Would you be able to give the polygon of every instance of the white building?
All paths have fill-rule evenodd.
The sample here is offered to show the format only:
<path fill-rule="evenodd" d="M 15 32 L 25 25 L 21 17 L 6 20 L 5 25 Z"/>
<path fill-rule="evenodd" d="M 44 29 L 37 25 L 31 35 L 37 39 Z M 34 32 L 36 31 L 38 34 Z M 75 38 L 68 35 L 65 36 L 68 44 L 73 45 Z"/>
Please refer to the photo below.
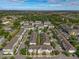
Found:
<path fill-rule="evenodd" d="M 4 41 L 5 43 L 5 38 L 0 36 L 0 43 L 1 45 Z"/>

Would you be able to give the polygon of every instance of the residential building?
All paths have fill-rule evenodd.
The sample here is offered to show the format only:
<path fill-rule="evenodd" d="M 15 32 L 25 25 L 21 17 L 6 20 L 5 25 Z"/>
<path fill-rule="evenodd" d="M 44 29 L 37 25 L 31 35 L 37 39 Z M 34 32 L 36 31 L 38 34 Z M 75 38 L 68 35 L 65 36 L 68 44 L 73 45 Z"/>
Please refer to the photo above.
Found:
<path fill-rule="evenodd" d="M 30 53 L 34 52 L 34 53 L 38 52 L 39 53 L 43 53 L 44 52 L 48 53 L 52 52 L 53 48 L 49 45 L 43 45 L 39 46 L 35 45 L 31 45 L 28 50 Z"/>
<path fill-rule="evenodd" d="M 43 44 L 48 45 L 50 45 L 50 40 L 47 33 L 41 33 L 41 36 L 43 40 Z"/>
<path fill-rule="evenodd" d="M 37 33 L 33 31 L 30 36 L 30 45 L 36 45 L 37 35 Z"/>
<path fill-rule="evenodd" d="M 24 35 L 26 31 L 26 29 L 21 29 L 19 33 L 12 39 L 11 40 L 9 43 L 9 44 L 6 45 L 3 50 L 3 54 L 9 54 L 13 55 L 14 53 L 15 48 L 17 53 L 18 49 L 20 46 L 22 39 L 22 38 Z"/>
<path fill-rule="evenodd" d="M 3 44 L 5 42 L 5 38 L 1 36 L 0 37 L 0 44 Z"/>
<path fill-rule="evenodd" d="M 67 51 L 70 53 L 72 53 L 76 52 L 76 49 L 68 42 L 70 41 L 68 41 L 65 39 L 61 41 L 62 47 Z"/>
<path fill-rule="evenodd" d="M 41 37 L 42 37 L 42 41 L 43 41 L 41 45 L 36 45 L 36 36 L 37 36 L 35 32 L 34 31 L 31 35 L 30 42 L 30 46 L 28 50 L 30 53 L 34 52 L 34 53 L 38 52 L 39 53 L 44 53 L 42 52 L 50 53 L 53 49 L 54 48 L 50 45 L 50 41 L 47 34 L 45 33 L 40 33 Z"/>
<path fill-rule="evenodd" d="M 59 41 L 64 50 L 68 51 L 68 52 L 72 53 L 76 52 L 76 50 L 70 43 L 67 39 L 62 33 L 58 31 L 58 35 Z"/>

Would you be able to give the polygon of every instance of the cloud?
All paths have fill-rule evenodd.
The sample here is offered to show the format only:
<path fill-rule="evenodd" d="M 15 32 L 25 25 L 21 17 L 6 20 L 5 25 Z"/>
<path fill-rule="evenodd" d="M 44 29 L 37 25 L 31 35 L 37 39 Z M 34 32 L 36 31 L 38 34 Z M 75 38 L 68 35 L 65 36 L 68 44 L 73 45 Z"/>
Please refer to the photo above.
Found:
<path fill-rule="evenodd" d="M 57 4 L 60 3 L 67 1 L 65 0 L 48 0 L 48 2 Z"/>
<path fill-rule="evenodd" d="M 12 1 L 15 2 L 20 0 L 10 0 L 8 1 Z"/>
<path fill-rule="evenodd" d="M 67 4 L 73 6 L 74 5 L 75 6 L 79 6 L 79 2 L 71 2 Z"/>
<path fill-rule="evenodd" d="M 11 2 L 18 2 L 23 1 L 25 0 L 8 0 Z"/>

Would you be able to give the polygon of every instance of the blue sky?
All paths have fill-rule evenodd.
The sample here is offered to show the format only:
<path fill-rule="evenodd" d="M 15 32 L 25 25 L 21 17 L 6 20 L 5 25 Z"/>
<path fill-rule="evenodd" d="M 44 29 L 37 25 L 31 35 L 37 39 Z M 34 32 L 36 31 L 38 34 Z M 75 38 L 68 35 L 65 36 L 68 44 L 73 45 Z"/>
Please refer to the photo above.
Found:
<path fill-rule="evenodd" d="M 79 0 L 1 0 L 0 3 L 0 10 L 79 10 Z"/>

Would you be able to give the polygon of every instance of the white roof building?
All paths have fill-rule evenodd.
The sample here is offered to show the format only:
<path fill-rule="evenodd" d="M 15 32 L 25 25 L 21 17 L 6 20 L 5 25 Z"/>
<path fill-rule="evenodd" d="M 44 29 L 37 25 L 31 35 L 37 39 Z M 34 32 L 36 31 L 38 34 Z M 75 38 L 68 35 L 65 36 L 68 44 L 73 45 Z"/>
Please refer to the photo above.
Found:
<path fill-rule="evenodd" d="M 1 45 L 4 41 L 5 43 L 5 38 L 0 36 L 0 43 Z"/>

